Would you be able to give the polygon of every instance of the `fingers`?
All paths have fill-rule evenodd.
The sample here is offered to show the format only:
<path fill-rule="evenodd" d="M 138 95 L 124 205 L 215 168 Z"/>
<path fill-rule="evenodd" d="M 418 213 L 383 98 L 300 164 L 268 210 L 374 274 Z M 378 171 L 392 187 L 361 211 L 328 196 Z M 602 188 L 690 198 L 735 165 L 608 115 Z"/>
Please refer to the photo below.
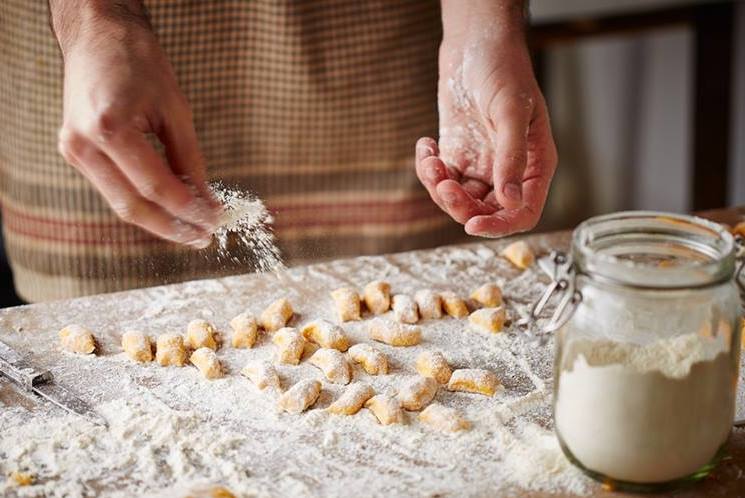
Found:
<path fill-rule="evenodd" d="M 165 163 L 141 132 L 131 129 L 123 129 L 104 142 L 102 150 L 109 157 L 142 197 L 154 204 L 158 205 L 173 216 L 189 224 L 193 224 L 211 233 L 216 227 L 218 212 L 204 200 L 200 198 L 183 183 Z"/>
<path fill-rule="evenodd" d="M 444 164 L 436 155 L 438 151 L 436 143 L 432 138 L 422 138 L 417 142 L 416 149 L 416 172 L 419 179 L 430 195 L 433 201 L 442 209 L 447 211 L 436 189 L 438 183 L 449 178 L 448 171 Z"/>
<path fill-rule="evenodd" d="M 528 147 L 528 134 L 533 108 L 532 100 L 526 96 L 500 95 L 496 97 L 490 116 L 495 132 L 491 134 L 495 153 L 493 172 L 494 189 L 497 201 L 507 209 L 515 209 L 522 206 L 524 193 L 522 183 L 523 175 L 527 165 Z"/>
<path fill-rule="evenodd" d="M 472 197 L 458 182 L 449 179 L 441 182 L 436 186 L 436 191 L 444 206 L 445 211 L 454 219 L 460 223 L 464 224 L 471 218 L 475 216 L 490 214 L 494 212 L 494 209 L 488 206 L 481 201 Z"/>
<path fill-rule="evenodd" d="M 61 146 L 65 158 L 79 170 L 102 195 L 117 215 L 124 221 L 138 226 L 157 236 L 179 243 L 187 244 L 200 249 L 208 246 L 211 241 L 210 234 L 202 229 L 178 220 L 157 205 L 143 198 L 107 156 L 92 146 L 86 146 L 81 139 L 75 139 L 76 143 L 71 147 L 68 142 Z"/>

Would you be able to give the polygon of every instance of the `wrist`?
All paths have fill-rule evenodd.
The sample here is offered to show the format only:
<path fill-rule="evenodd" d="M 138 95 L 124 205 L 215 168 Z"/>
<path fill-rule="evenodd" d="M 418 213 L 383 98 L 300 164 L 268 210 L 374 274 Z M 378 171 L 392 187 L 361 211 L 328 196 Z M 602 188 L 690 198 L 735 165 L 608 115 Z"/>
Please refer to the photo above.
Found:
<path fill-rule="evenodd" d="M 508 41 L 513 40 L 524 41 L 527 18 L 527 0 L 469 0 L 465 2 L 458 0 L 442 0 L 443 43 L 454 45 L 463 43 L 468 40 L 491 39 Z"/>

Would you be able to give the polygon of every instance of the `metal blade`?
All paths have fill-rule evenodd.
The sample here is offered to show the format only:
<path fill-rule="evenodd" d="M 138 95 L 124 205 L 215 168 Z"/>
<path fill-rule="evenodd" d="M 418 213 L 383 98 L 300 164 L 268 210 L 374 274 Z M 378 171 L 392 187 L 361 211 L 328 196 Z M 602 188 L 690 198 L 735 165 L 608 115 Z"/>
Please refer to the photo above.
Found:
<path fill-rule="evenodd" d="M 71 413 L 82 416 L 91 422 L 97 425 L 108 427 L 106 420 L 93 410 L 87 403 L 64 388 L 54 383 L 43 383 L 33 387 L 33 391 L 55 405 Z"/>

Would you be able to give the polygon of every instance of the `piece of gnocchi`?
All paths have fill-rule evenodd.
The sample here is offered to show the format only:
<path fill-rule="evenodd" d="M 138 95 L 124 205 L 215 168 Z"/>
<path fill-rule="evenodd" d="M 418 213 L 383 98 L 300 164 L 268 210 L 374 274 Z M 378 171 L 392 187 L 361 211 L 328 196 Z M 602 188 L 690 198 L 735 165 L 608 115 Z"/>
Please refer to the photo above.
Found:
<path fill-rule="evenodd" d="M 395 319 L 400 322 L 404 323 L 413 324 L 419 322 L 419 311 L 416 302 L 410 296 L 401 294 L 393 295 L 392 306 Z"/>
<path fill-rule="evenodd" d="M 305 339 L 324 348 L 330 348 L 345 352 L 349 347 L 349 341 L 343 329 L 338 325 L 326 320 L 320 319 L 312 322 L 306 325 L 302 328 L 302 333 Z"/>
<path fill-rule="evenodd" d="M 432 401 L 437 392 L 438 384 L 432 377 L 413 376 L 405 382 L 399 392 L 398 397 L 404 409 L 411 411 L 419 411 Z"/>
<path fill-rule="evenodd" d="M 510 244 L 499 253 L 519 269 L 525 269 L 531 266 L 536 259 L 532 250 L 525 241 L 520 240 Z"/>
<path fill-rule="evenodd" d="M 231 339 L 231 343 L 234 348 L 252 348 L 254 345 L 258 337 L 258 323 L 254 315 L 247 312 L 245 312 L 236 316 L 230 321 L 230 325 L 233 330 L 233 334 Z"/>
<path fill-rule="evenodd" d="M 497 333 L 502 331 L 506 320 L 506 312 L 504 307 L 499 307 L 497 308 L 481 308 L 472 312 L 469 318 L 469 324 L 474 328 L 481 331 L 492 333 Z"/>
<path fill-rule="evenodd" d="M 321 382 L 311 379 L 306 379 L 298 382 L 280 396 L 278 400 L 278 407 L 281 411 L 285 411 L 293 414 L 297 414 L 302 412 L 314 404 L 320 395 L 321 389 Z"/>
<path fill-rule="evenodd" d="M 374 390 L 370 385 L 363 383 L 354 383 L 347 387 L 342 395 L 327 408 L 328 412 L 339 415 L 354 415 L 360 410 L 367 400 L 374 396 Z"/>
<path fill-rule="evenodd" d="M 363 298 L 366 306 L 369 311 L 374 314 L 381 314 L 386 312 L 390 309 L 391 303 L 391 297 L 390 292 L 391 288 L 388 283 L 381 281 L 373 281 L 366 285 L 363 292 Z"/>
<path fill-rule="evenodd" d="M 360 296 L 354 289 L 347 287 L 342 287 L 331 292 L 331 296 L 334 302 L 340 321 L 344 322 L 346 321 L 361 320 L 361 309 Z"/>
<path fill-rule="evenodd" d="M 457 391 L 481 394 L 488 396 L 493 396 L 496 392 L 500 384 L 495 374 L 485 369 L 457 369 L 452 374 L 448 383 L 448 389 L 452 391 Z"/>
<path fill-rule="evenodd" d="M 366 401 L 364 406 L 371 411 L 382 425 L 401 424 L 405 421 L 404 415 L 400 401 L 396 398 L 388 395 L 378 394 Z"/>
<path fill-rule="evenodd" d="M 421 343 L 421 331 L 420 327 L 376 318 L 370 321 L 368 328 L 371 339 L 393 346 L 412 346 Z"/>
<path fill-rule="evenodd" d="M 254 361 L 248 363 L 241 371 L 241 375 L 247 377 L 258 389 L 263 390 L 270 388 L 279 391 L 281 388 L 279 376 L 274 366 L 269 361 Z"/>
<path fill-rule="evenodd" d="M 745 221 L 740 221 L 740 222 L 730 229 L 730 231 L 733 235 L 737 236 L 738 235 L 745 238 Z"/>
<path fill-rule="evenodd" d="M 453 408 L 447 407 L 438 403 L 432 403 L 423 410 L 419 415 L 419 420 L 424 424 L 436 430 L 444 432 L 455 432 L 463 430 L 468 430 L 471 426 L 470 422 L 463 418 L 459 412 Z"/>
<path fill-rule="evenodd" d="M 130 330 L 123 333 L 121 340 L 122 347 L 127 356 L 133 361 L 138 362 L 149 362 L 153 360 L 152 344 L 150 338 L 143 333 L 139 331 Z"/>
<path fill-rule="evenodd" d="M 350 357 L 354 362 L 359 363 L 366 372 L 371 375 L 379 375 L 388 373 L 388 362 L 385 354 L 379 351 L 368 344 L 360 343 L 351 347 L 348 352 Z"/>
<path fill-rule="evenodd" d="M 202 319 L 195 319 L 190 322 L 187 327 L 187 332 L 185 342 L 186 346 L 194 350 L 204 347 L 214 350 L 217 350 L 216 332 L 215 328 L 208 322 Z"/>
<path fill-rule="evenodd" d="M 335 349 L 327 348 L 319 348 L 309 359 L 309 363 L 321 369 L 325 376 L 330 382 L 342 384 L 348 384 L 351 379 L 351 369 L 344 354 Z"/>
<path fill-rule="evenodd" d="M 302 335 L 295 329 L 290 327 L 286 327 L 280 329 L 274 333 L 272 340 L 274 344 L 278 346 L 276 354 L 276 363 L 296 365 L 299 363 L 305 347 L 306 342 Z"/>
<path fill-rule="evenodd" d="M 60 344 L 63 350 L 74 353 L 81 354 L 90 354 L 94 352 L 96 348 L 96 343 L 93 335 L 91 331 L 79 325 L 71 324 L 60 330 L 58 334 L 60 340 Z"/>
<path fill-rule="evenodd" d="M 416 302 L 420 316 L 424 319 L 438 319 L 443 316 L 442 301 L 440 295 L 432 290 L 427 289 L 423 289 L 416 292 L 414 298 Z"/>
<path fill-rule="evenodd" d="M 469 312 L 465 300 L 461 298 L 453 292 L 449 291 L 445 291 L 440 294 L 442 301 L 443 308 L 448 316 L 456 318 L 461 318 L 467 316 Z"/>
<path fill-rule="evenodd" d="M 452 371 L 445 357 L 440 352 L 424 351 L 417 356 L 415 367 L 416 371 L 421 375 L 425 377 L 430 377 L 440 384 L 447 384 L 451 377 Z"/>
<path fill-rule="evenodd" d="M 156 360 L 159 365 L 164 366 L 183 366 L 186 362 L 186 350 L 182 336 L 178 334 L 169 333 L 159 335 L 156 342 Z"/>
<path fill-rule="evenodd" d="M 34 475 L 30 473 L 17 471 L 12 471 L 7 480 L 7 484 L 10 486 L 18 486 L 20 487 L 34 485 L 35 479 Z"/>
<path fill-rule="evenodd" d="M 470 298 L 485 307 L 490 308 L 499 307 L 502 303 L 502 292 L 500 287 L 492 283 L 486 283 L 476 289 L 471 293 Z"/>
<path fill-rule="evenodd" d="M 274 332 L 286 326 L 294 314 L 293 308 L 287 299 L 281 298 L 270 304 L 260 315 L 260 324 L 265 331 Z"/>
<path fill-rule="evenodd" d="M 222 368 L 215 352 L 213 349 L 206 347 L 201 347 L 193 352 L 190 357 L 190 362 L 195 365 L 205 379 L 215 379 L 222 376 Z"/>

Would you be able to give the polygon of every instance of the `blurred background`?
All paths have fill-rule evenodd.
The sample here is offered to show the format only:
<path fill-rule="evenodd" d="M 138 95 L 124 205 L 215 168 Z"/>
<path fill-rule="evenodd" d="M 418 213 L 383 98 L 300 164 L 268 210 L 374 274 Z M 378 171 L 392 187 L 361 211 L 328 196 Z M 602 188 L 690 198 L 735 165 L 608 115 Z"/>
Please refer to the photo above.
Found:
<path fill-rule="evenodd" d="M 745 1 L 648 0 L 530 0 L 531 20 L 530 42 L 538 78 L 547 98 L 560 157 L 559 167 L 539 230 L 570 228 L 591 215 L 626 209 L 650 209 L 684 212 L 745 204 L 745 21 Z M 0 307 L 19 304 L 5 256 L 0 251 Z"/>

